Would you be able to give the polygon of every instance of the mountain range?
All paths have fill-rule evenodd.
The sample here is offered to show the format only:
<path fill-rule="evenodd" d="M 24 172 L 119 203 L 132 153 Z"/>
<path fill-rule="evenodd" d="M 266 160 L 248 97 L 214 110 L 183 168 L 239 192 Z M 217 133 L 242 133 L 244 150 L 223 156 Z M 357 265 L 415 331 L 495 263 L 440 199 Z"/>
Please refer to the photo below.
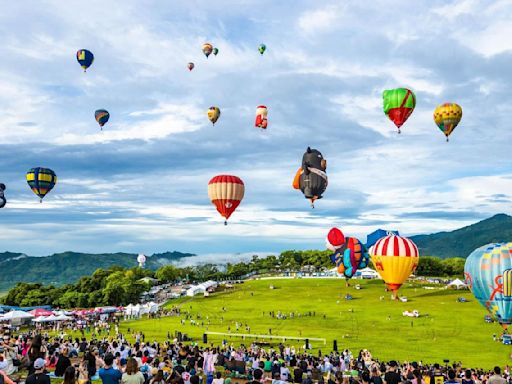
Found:
<path fill-rule="evenodd" d="M 468 226 L 449 232 L 443 232 L 427 235 L 418 235 L 409 237 L 419 247 L 420 255 L 429 256 L 436 256 L 442 258 L 460 257 L 465 258 L 475 249 L 486 244 L 512 241 L 512 216 L 504 214 L 498 214 L 489 218 Z"/>
<path fill-rule="evenodd" d="M 0 291 L 6 291 L 20 281 L 59 285 L 74 282 L 82 276 L 89 275 L 99 268 L 107 268 L 115 265 L 127 268 L 137 266 L 137 255 L 128 253 L 93 254 L 70 252 L 59 253 L 44 257 L 33 257 L 21 253 L 3 252 L 0 256 L 0 270 L 5 271 L 0 276 Z M 426 235 L 418 235 L 410 237 L 417 245 L 422 256 L 436 256 L 441 258 L 460 257 L 466 258 L 473 250 L 483 245 L 494 242 L 503 242 L 512 240 L 512 217 L 505 214 L 499 214 L 471 225 L 449 232 L 442 232 Z M 154 270 L 164 265 L 178 263 L 181 259 L 197 255 L 173 251 L 148 256 L 145 267 Z"/>
<path fill-rule="evenodd" d="M 20 281 L 59 285 L 75 282 L 82 276 L 89 275 L 99 268 L 105 269 L 114 265 L 129 268 L 137 266 L 137 254 L 124 253 L 92 254 L 72 252 L 57 253 L 49 256 L 41 257 L 28 256 L 22 253 L 2 252 L 0 256 L 0 270 L 5 271 L 0 276 L 0 291 L 6 291 Z M 177 252 L 176 251 L 156 254 L 147 257 L 145 268 L 155 270 L 164 265 L 170 264 L 186 257 L 195 256 L 194 254 Z"/>

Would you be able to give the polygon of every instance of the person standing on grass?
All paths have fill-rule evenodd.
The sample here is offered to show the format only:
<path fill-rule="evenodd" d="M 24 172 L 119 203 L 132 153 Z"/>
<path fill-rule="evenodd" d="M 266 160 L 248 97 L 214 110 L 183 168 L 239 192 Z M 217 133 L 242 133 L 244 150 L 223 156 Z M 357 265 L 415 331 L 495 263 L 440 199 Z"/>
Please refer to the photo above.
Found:
<path fill-rule="evenodd" d="M 493 372 L 495 373 L 491 376 L 490 376 L 487 382 L 487 384 L 505 384 L 508 382 L 502 377 L 501 372 L 501 368 L 497 366 L 495 366 Z"/>
<path fill-rule="evenodd" d="M 99 370 L 99 376 L 102 380 L 102 384 L 119 384 L 121 380 L 122 376 L 121 372 L 118 370 L 113 368 L 114 356 L 110 353 L 106 353 L 104 360 L 104 367 Z"/>
<path fill-rule="evenodd" d="M 68 366 L 65 371 L 64 374 L 63 383 L 61 384 L 76 384 L 76 371 L 74 367 L 72 366 Z"/>
<path fill-rule="evenodd" d="M 69 355 L 69 351 L 65 346 L 59 356 L 59 357 L 55 367 L 55 376 L 60 377 L 62 377 L 69 366 L 71 366 L 71 362 L 68 356 Z"/>

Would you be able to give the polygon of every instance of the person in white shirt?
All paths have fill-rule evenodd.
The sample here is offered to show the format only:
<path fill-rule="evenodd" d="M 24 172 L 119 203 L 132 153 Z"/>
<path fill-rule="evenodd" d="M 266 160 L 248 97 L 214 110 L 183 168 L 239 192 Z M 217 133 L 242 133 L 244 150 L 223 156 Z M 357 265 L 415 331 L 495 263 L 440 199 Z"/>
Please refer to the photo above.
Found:
<path fill-rule="evenodd" d="M 290 373 L 289 369 L 286 364 L 286 362 L 284 362 L 280 368 L 280 377 L 282 381 L 288 381 Z"/>
<path fill-rule="evenodd" d="M 217 376 L 213 379 L 212 384 L 223 384 L 224 382 L 224 378 L 222 378 L 222 374 L 219 372 L 217 372 L 216 375 Z"/>

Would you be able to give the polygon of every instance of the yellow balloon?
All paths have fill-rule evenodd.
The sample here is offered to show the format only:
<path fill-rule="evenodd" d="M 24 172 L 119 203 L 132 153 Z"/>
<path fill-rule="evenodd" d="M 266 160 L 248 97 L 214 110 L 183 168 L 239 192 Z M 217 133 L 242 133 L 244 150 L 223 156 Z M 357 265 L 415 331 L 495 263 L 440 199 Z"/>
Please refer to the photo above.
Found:
<path fill-rule="evenodd" d="M 208 118 L 214 125 L 216 122 L 219 118 L 221 113 L 219 108 L 214 106 L 210 107 L 207 113 Z"/>
<path fill-rule="evenodd" d="M 435 109 L 434 114 L 434 120 L 437 125 L 446 137 L 448 142 L 448 137 L 454 130 L 461 120 L 462 116 L 462 108 L 458 104 L 454 103 L 445 103 L 440 105 Z"/>
<path fill-rule="evenodd" d="M 417 267 L 419 260 L 419 253 L 417 247 L 410 239 L 392 234 L 380 239 L 369 251 L 373 263 L 375 268 L 386 284 L 387 288 L 394 292 L 395 297 L 397 291 Z"/>

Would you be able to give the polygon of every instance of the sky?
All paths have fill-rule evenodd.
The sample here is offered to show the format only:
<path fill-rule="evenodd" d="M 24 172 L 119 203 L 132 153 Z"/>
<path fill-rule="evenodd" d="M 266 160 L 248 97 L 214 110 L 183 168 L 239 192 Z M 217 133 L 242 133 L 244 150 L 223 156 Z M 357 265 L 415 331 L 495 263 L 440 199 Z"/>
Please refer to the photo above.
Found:
<path fill-rule="evenodd" d="M 335 225 L 348 235 L 361 237 L 378 228 L 398 229 L 404 236 L 459 228 L 500 212 L 510 213 L 512 198 L 512 164 L 510 160 L 512 89 L 512 0 L 413 1 L 401 0 L 349 1 L 150 1 L 65 1 L 9 1 L 0 16 L 0 182 L 6 183 L 7 206 L 0 210 L 0 249 L 42 255 L 69 250 L 87 252 L 143 252 L 149 254 L 171 250 L 203 254 L 279 252 L 288 249 L 322 249 L 327 231 Z M 291 184 L 307 146 L 320 150 L 327 160 L 328 188 L 314 209 Z M 207 197 L 207 182 L 217 174 L 234 174 L 242 178 L 246 186 L 245 199 L 226 225 Z M 399 135 L 382 110 L 382 90 L 404 86 L 415 91 L 418 105 Z M 456 102 L 463 107 L 463 119 L 447 143 L 431 118 L 435 107 L 444 102 Z M 25 172 L 35 166 L 52 168 L 58 176 L 58 184 L 41 205 L 26 183 Z M 74 58 L 77 49 L 91 49 L 96 59 L 85 74 Z M 262 103 L 268 107 L 269 128 L 265 131 L 254 127 L 255 109 Z M 110 118 L 102 133 L 93 117 L 95 109 L 108 109 Z M 205 111 L 215 104 L 223 113 L 214 127 L 208 120 Z M 200 48 L 205 41 L 219 48 L 219 54 L 206 59 Z M 260 56 L 258 44 L 265 43 L 268 50 Z M 195 62 L 194 71 L 187 70 L 187 62 Z"/>

